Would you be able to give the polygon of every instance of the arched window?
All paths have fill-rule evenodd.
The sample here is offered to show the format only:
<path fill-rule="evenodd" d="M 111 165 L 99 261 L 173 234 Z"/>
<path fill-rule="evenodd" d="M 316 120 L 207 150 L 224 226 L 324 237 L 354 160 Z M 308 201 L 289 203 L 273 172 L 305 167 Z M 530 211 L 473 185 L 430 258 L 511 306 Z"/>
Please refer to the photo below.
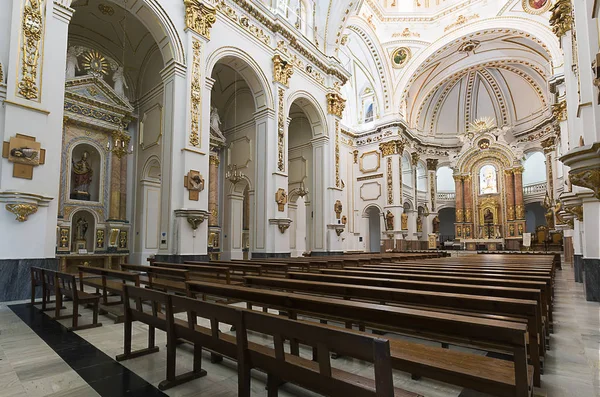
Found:
<path fill-rule="evenodd" d="M 365 112 L 365 123 L 373 121 L 373 104 L 372 102 L 368 104 L 368 105 Z"/>
<path fill-rule="evenodd" d="M 453 172 L 451 168 L 447 166 L 443 166 L 438 169 L 436 173 L 437 185 L 437 192 L 455 192 L 455 185 L 453 177 Z"/>
<path fill-rule="evenodd" d="M 405 152 L 402 158 L 402 177 L 403 185 L 405 185 L 409 187 L 413 187 L 413 175 L 411 161 L 409 154 Z"/>
<path fill-rule="evenodd" d="M 524 186 L 545 182 L 546 180 L 546 171 L 545 158 L 543 153 L 539 152 L 532 152 L 527 155 L 526 159 L 523 163 L 524 170 L 523 173 L 523 184 Z"/>
<path fill-rule="evenodd" d="M 427 191 L 427 174 L 425 165 L 421 162 L 419 162 L 417 166 L 417 190 L 422 192 Z"/>
<path fill-rule="evenodd" d="M 496 168 L 492 165 L 488 164 L 481 167 L 479 174 L 480 186 L 480 194 L 493 194 L 498 193 L 497 174 Z"/>
<path fill-rule="evenodd" d="M 308 9 L 307 5 L 304 0 L 300 0 L 299 3 L 299 26 L 298 26 L 302 33 L 306 35 L 307 34 L 308 16 Z"/>

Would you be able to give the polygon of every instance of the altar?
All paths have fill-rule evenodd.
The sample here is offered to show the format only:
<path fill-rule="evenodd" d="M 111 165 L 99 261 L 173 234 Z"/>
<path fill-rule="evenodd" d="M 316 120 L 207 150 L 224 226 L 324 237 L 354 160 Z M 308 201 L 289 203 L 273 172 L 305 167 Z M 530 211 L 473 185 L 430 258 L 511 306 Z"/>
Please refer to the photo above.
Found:
<path fill-rule="evenodd" d="M 464 239 L 460 241 L 464 244 L 464 249 L 470 251 L 480 251 L 484 250 L 489 251 L 503 250 L 505 245 L 505 239 L 501 238 L 495 239 Z"/>

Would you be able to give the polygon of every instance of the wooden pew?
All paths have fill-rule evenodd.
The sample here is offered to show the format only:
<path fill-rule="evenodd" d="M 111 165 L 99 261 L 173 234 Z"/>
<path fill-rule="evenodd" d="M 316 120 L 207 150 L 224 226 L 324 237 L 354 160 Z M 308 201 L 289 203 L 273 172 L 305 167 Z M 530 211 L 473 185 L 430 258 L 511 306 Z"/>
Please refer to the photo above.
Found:
<path fill-rule="evenodd" d="M 59 319 L 72 318 L 72 326 L 67 329 L 73 331 L 97 327 L 103 325 L 98 322 L 99 301 L 100 297 L 78 290 L 75 275 L 66 273 L 45 270 L 46 278 L 46 282 L 52 282 L 55 289 L 56 300 L 55 309 L 55 315 L 54 319 L 59 320 Z M 79 304 L 88 304 L 92 306 L 93 314 L 92 324 L 83 325 L 79 325 Z M 63 295 L 68 297 L 72 300 L 73 306 L 72 315 L 61 315 L 60 312 L 63 306 Z"/>
<path fill-rule="evenodd" d="M 39 286 L 42 290 L 41 307 L 41 311 L 54 310 L 54 307 L 50 308 L 47 307 L 47 304 L 56 302 L 50 299 L 50 296 L 55 293 L 55 288 L 49 288 L 46 279 L 45 273 L 46 269 L 35 267 L 31 267 L 31 296 L 29 305 L 33 308 L 36 303 L 36 291 Z"/>
<path fill-rule="evenodd" d="M 185 281 L 189 280 L 189 271 L 180 269 L 158 267 L 154 266 L 148 266 L 129 264 L 121 264 L 121 270 L 128 271 L 132 271 L 146 273 L 146 276 L 140 275 L 140 283 L 145 284 L 151 289 L 155 289 L 165 291 L 169 291 L 177 293 L 185 293 L 186 291 Z"/>
<path fill-rule="evenodd" d="M 231 284 L 231 277 L 229 268 L 220 266 L 213 266 L 206 264 L 198 265 L 200 264 L 177 263 L 157 262 L 153 262 L 151 266 L 158 267 L 186 270 L 190 272 L 190 279 L 210 280 L 212 282 L 221 282 L 227 284 Z"/>
<path fill-rule="evenodd" d="M 442 292 L 362 286 L 324 282 L 279 279 L 262 277 L 245 277 L 246 285 L 262 288 L 275 288 L 281 290 L 297 292 L 306 292 L 316 294 L 341 297 L 345 299 L 356 299 L 371 300 L 376 302 L 404 304 L 436 308 L 454 309 L 462 311 L 472 311 L 478 313 L 486 313 L 505 316 L 517 316 L 527 319 L 530 334 L 529 345 L 530 358 L 536 372 L 534 375 L 536 379 L 541 375 L 540 354 L 544 352 L 545 342 L 545 330 L 543 326 L 539 308 L 538 301 L 509 298 L 493 297 Z"/>
<path fill-rule="evenodd" d="M 437 361 L 444 368 L 436 367 L 434 360 L 420 359 L 418 355 L 409 359 L 407 354 L 392 356 L 392 362 L 395 368 L 409 372 L 497 395 L 524 396 L 530 395 L 531 377 L 534 371 L 528 372 L 527 359 L 526 324 L 478 318 L 453 314 L 360 302 L 353 302 L 337 299 L 279 292 L 236 286 L 226 286 L 191 281 L 187 283 L 190 294 L 205 294 L 237 299 L 285 311 L 293 319 L 302 314 L 323 319 L 343 321 L 356 321 L 377 329 L 425 336 L 442 342 L 463 344 L 467 340 L 481 349 L 510 352 L 513 358 L 513 363 L 501 360 L 496 366 L 490 360 L 485 367 L 478 365 L 475 369 L 465 364 L 465 357 L 461 356 L 460 360 L 450 362 L 453 352 L 443 349 L 438 350 L 440 355 Z"/>
<path fill-rule="evenodd" d="M 83 266 L 78 266 L 79 274 L 79 287 L 80 291 L 84 291 L 84 286 L 94 287 L 97 291 L 101 291 L 100 295 L 102 299 L 100 306 L 103 315 L 107 313 L 115 317 L 115 323 L 121 323 L 124 319 L 124 313 L 122 296 L 123 285 L 128 282 L 132 283 L 136 286 L 140 286 L 140 278 L 139 274 L 126 271 L 107 269 L 97 267 Z M 108 301 L 109 294 L 115 294 L 120 297 L 119 301 Z M 100 277 L 90 277 L 85 275 L 95 275 Z"/>

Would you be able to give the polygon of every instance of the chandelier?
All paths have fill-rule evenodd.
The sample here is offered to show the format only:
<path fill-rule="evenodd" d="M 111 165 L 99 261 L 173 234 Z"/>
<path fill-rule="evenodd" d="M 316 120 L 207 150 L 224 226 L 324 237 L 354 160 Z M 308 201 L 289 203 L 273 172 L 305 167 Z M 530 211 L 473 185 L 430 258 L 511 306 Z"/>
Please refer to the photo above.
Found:
<path fill-rule="evenodd" d="M 130 144 L 131 137 L 122 129 L 118 130 L 113 130 L 112 134 L 107 143 L 107 151 L 112 153 L 120 159 L 124 156 L 133 153 L 133 148 Z"/>
<path fill-rule="evenodd" d="M 229 165 L 228 170 L 225 175 L 225 178 L 230 181 L 234 185 L 241 181 L 244 177 L 244 174 L 240 171 L 238 171 L 238 167 L 237 164 L 231 164 L 233 165 Z"/>
<path fill-rule="evenodd" d="M 297 192 L 298 196 L 304 198 L 309 192 L 309 190 L 305 188 L 304 182 L 302 181 L 299 188 L 298 187 Z"/>

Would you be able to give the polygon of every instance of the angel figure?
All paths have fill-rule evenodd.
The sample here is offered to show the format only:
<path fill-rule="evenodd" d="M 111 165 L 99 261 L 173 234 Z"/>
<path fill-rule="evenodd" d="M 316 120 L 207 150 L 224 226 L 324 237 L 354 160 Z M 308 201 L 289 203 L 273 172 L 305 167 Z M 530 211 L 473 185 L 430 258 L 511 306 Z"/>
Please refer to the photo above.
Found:
<path fill-rule="evenodd" d="M 218 139 L 225 141 L 225 137 L 220 129 L 221 122 L 220 117 L 219 117 L 217 108 L 213 106 L 211 106 L 210 121 L 210 129 L 212 134 Z"/>
<path fill-rule="evenodd" d="M 125 88 L 129 88 L 127 85 L 124 75 L 124 70 L 122 66 L 119 66 L 114 72 L 112 79 L 114 83 L 114 90 L 117 95 L 123 99 L 128 100 L 128 99 L 125 93 Z"/>
<path fill-rule="evenodd" d="M 80 71 L 78 63 L 77 55 L 77 51 L 76 47 L 72 46 L 67 49 L 66 66 L 66 79 L 74 78 L 76 71 Z"/>

